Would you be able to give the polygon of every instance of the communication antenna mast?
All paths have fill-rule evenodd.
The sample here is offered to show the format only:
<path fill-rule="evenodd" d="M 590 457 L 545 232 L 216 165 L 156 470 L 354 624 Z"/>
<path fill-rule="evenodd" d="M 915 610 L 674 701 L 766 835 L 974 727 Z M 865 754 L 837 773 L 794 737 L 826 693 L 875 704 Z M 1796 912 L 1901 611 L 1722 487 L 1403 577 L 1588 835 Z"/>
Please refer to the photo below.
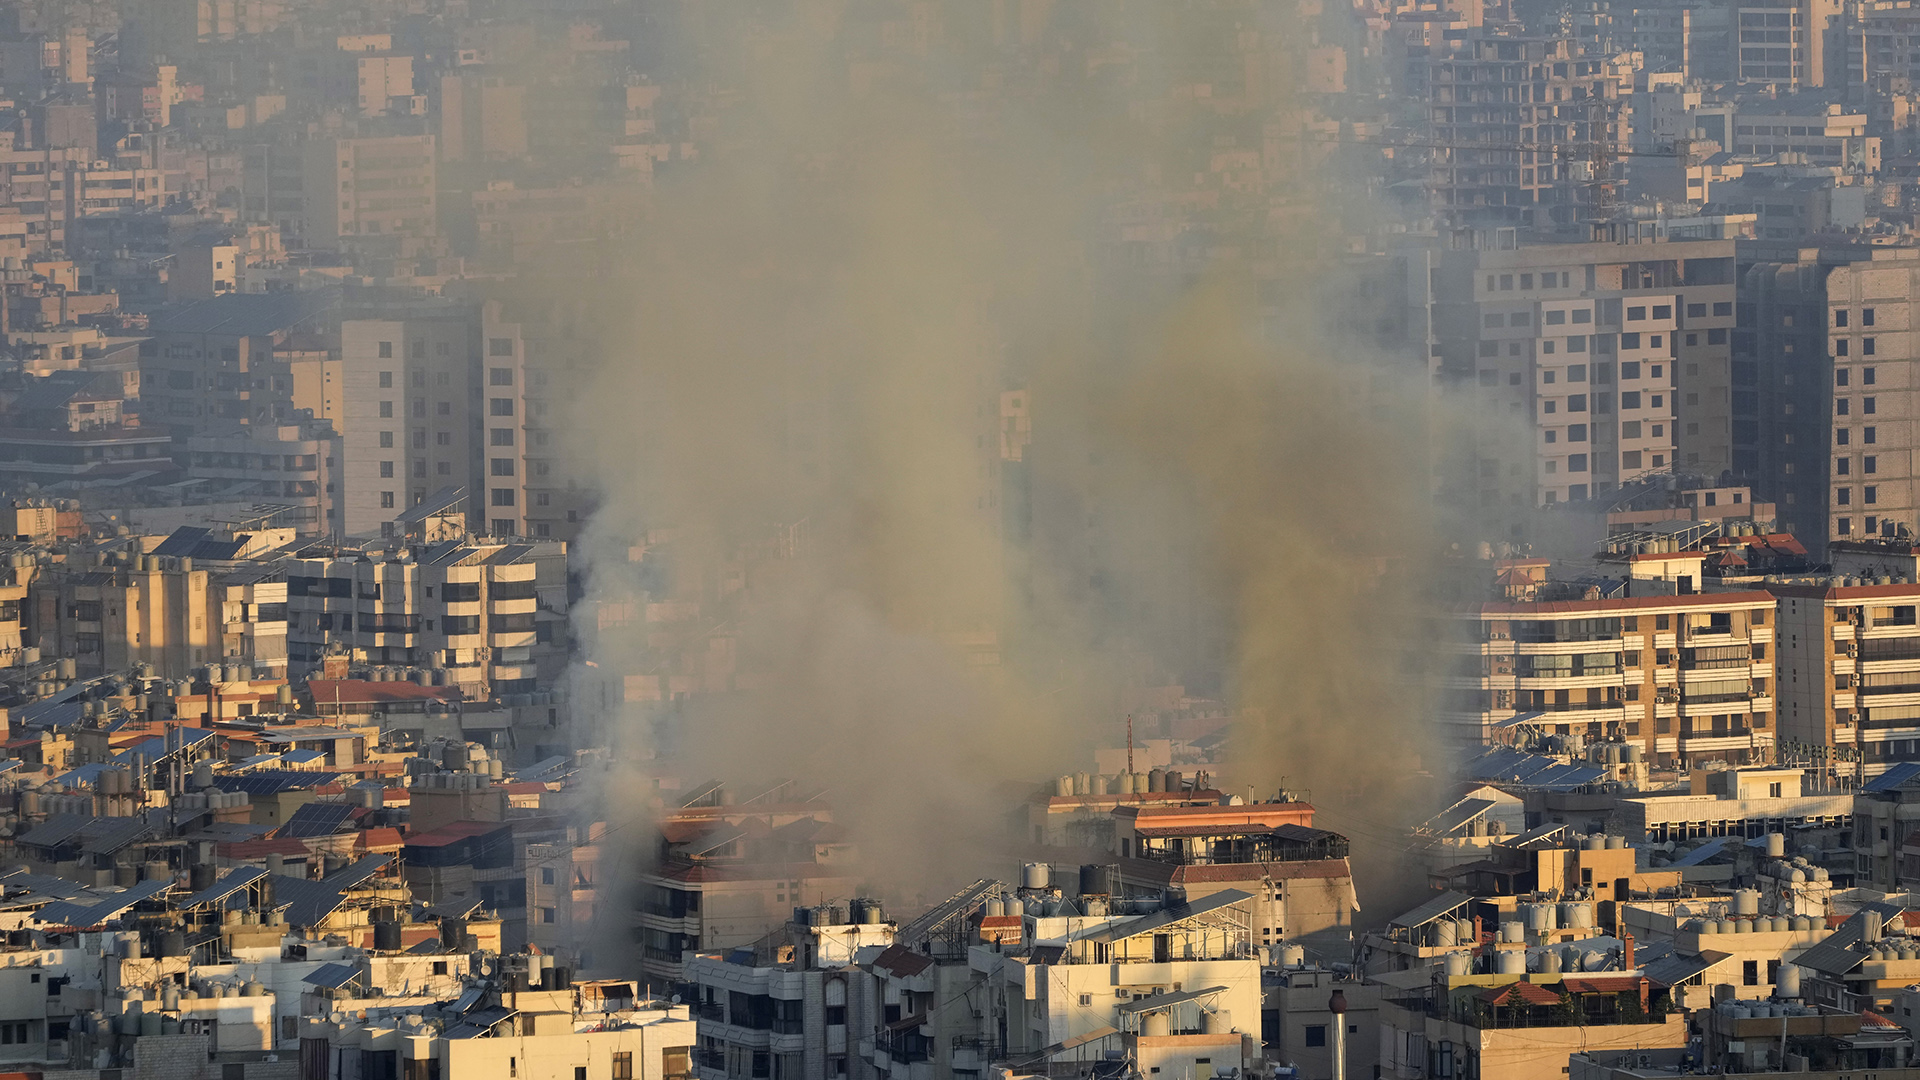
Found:
<path fill-rule="evenodd" d="M 1595 217 L 1604 222 L 1610 218 L 1614 208 L 1616 180 L 1614 173 L 1617 149 L 1613 137 L 1613 123 L 1616 100 L 1605 93 L 1591 98 L 1587 125 L 1589 182 L 1591 190 L 1590 203 Z"/>
<path fill-rule="evenodd" d="M 1134 745 L 1133 734 L 1133 719 L 1130 713 L 1126 715 L 1127 747 L 1126 771 L 1130 774 L 1135 771 L 1133 749 Z"/>

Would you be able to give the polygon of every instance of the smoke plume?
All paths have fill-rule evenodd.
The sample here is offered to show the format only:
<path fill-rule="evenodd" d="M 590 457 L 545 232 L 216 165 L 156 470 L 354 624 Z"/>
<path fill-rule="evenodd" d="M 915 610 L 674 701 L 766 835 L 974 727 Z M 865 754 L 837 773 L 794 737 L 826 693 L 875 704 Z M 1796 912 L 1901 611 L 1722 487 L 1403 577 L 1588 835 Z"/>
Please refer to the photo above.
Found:
<path fill-rule="evenodd" d="M 680 775 L 750 781 L 786 775 L 817 786 L 860 841 L 870 879 L 899 896 L 924 896 L 977 873 L 1009 874 L 1015 791 L 1087 765 L 1089 747 L 1116 743 L 1122 690 L 1186 681 L 1241 708 L 1227 780 L 1259 797 L 1304 788 L 1388 880 L 1418 794 L 1405 785 L 1427 758 L 1431 708 L 1419 689 L 1433 635 L 1417 614 L 1439 545 L 1430 507 L 1434 415 L 1424 356 L 1385 352 L 1341 325 L 1344 256 L 1330 225 L 1349 208 L 1274 129 L 1297 130 L 1295 17 L 1252 2 L 968 3 L 690 5 L 674 30 L 690 69 L 668 95 L 704 139 L 701 161 L 657 177 L 648 216 L 614 262 L 567 282 L 616 315 L 599 328 L 598 354 L 575 388 L 574 459 L 601 499 L 584 541 L 593 624 L 582 626 L 623 768 L 662 752 Z M 618 701 L 625 676 L 659 674 L 663 641 L 686 629 L 723 643 L 733 686 L 673 704 Z M 699 601 L 691 624 L 603 618 L 636 598 Z M 607 783 L 610 821 L 641 812 L 646 782 L 632 773 Z M 1219 173 L 1251 149 L 1250 180 L 1223 189 Z"/>

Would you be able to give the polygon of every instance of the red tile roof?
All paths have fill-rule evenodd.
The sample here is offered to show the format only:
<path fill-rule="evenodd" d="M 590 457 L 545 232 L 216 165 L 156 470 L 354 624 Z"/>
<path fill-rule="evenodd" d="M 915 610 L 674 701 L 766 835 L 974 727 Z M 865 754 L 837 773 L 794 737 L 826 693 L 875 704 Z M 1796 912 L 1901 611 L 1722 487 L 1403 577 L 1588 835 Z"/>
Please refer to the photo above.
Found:
<path fill-rule="evenodd" d="M 1887 1028 L 1897 1030 L 1902 1030 L 1902 1026 L 1897 1022 L 1886 1016 L 1880 1014 L 1869 1009 L 1860 1011 L 1862 1027 Z"/>
<path fill-rule="evenodd" d="M 1591 977 L 1567 978 L 1562 983 L 1570 993 L 1608 993 L 1637 992 L 1645 982 L 1650 985 L 1651 981 L 1643 976 L 1627 975 L 1612 975 Z"/>
<path fill-rule="evenodd" d="M 872 960 L 871 966 L 885 971 L 897 977 L 906 978 L 920 974 L 933 966 L 933 960 L 900 945 L 891 945 Z"/>
<path fill-rule="evenodd" d="M 1492 987 L 1480 992 L 1477 996 L 1488 1003 L 1498 1005 L 1554 1005 L 1560 1003 L 1560 995 L 1538 984 L 1523 981 L 1506 986 Z"/>
<path fill-rule="evenodd" d="M 355 836 L 355 850 L 382 853 L 396 850 L 405 844 L 405 839 L 400 829 L 393 827 L 375 827 L 362 830 Z"/>

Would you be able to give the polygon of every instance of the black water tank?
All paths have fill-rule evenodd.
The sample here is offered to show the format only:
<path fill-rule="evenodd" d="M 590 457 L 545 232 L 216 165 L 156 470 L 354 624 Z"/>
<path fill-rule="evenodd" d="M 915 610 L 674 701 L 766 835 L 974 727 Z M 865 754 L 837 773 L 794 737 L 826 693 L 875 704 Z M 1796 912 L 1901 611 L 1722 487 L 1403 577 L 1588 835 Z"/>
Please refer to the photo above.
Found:
<path fill-rule="evenodd" d="M 382 920 L 374 922 L 374 946 L 377 951 L 400 951 L 402 947 L 401 923 L 392 921 Z"/>
<path fill-rule="evenodd" d="M 1109 866 L 1085 864 L 1080 867 L 1079 876 L 1079 895 L 1112 895 L 1112 890 Z"/>

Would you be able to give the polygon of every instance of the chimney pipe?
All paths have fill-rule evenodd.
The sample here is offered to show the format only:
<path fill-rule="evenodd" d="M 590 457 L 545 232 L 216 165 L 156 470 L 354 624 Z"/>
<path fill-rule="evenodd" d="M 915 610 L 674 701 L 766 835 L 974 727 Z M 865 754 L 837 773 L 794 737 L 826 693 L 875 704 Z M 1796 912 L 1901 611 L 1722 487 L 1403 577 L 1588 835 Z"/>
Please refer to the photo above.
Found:
<path fill-rule="evenodd" d="M 1342 990 L 1336 987 L 1329 1000 L 1332 1034 L 1332 1080 L 1347 1080 L 1347 1025 L 1345 1019 L 1347 1004 Z"/>
<path fill-rule="evenodd" d="M 1629 973 L 1635 970 L 1635 942 L 1631 933 L 1623 931 L 1621 936 L 1622 944 L 1622 971 Z"/>

